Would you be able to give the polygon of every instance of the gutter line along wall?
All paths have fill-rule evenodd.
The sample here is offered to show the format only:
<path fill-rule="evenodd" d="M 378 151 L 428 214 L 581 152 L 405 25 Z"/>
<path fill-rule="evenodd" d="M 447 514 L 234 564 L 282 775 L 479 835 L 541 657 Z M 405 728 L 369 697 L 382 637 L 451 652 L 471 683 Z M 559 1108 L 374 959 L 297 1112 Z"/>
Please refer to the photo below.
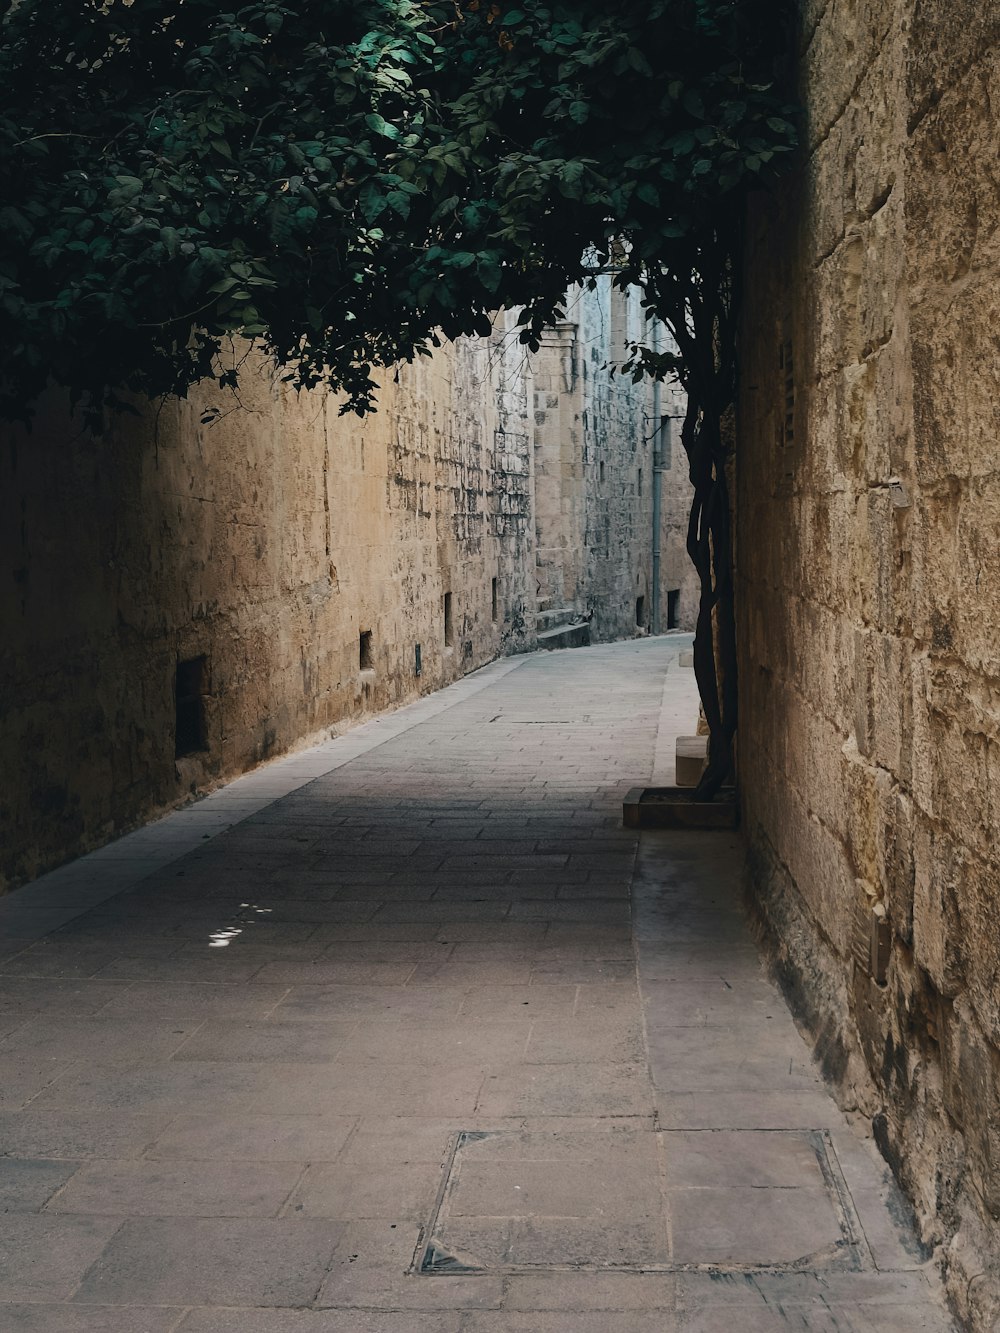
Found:
<path fill-rule="evenodd" d="M 496 657 L 536 646 L 535 463 L 539 455 L 533 420 L 534 368 L 512 334 L 514 319 L 501 315 L 493 339 L 461 341 L 388 377 L 377 414 L 363 421 L 338 415 L 336 400 L 320 394 L 298 396 L 275 384 L 264 366 L 242 386 L 244 403 L 213 426 L 199 423 L 209 400 L 231 409 L 233 400 L 197 395 L 137 418 L 120 418 L 102 440 L 90 439 L 52 403 L 28 433 L 17 429 L 0 438 L 0 531 L 6 572 L 0 598 L 0 892 L 290 748 L 440 687 Z M 609 637 L 636 633 L 631 595 L 622 607 L 606 607 L 602 632 Z M 634 412 L 603 441 L 609 456 L 634 455 Z M 585 551 L 567 547 L 566 567 L 586 564 Z M 607 588 L 630 585 L 636 574 L 616 571 Z M 614 392 L 642 399 L 648 390 L 619 384 Z M 619 549 L 619 564 L 638 559 L 634 545 Z"/>
<path fill-rule="evenodd" d="M 747 266 L 738 491 L 742 682 L 740 762 L 753 891 L 784 979 L 846 1104 L 861 1109 L 915 1204 L 928 1244 L 941 1246 L 953 1300 L 973 1328 L 992 1329 L 1000 1313 L 1000 480 L 1000 186 L 996 108 L 1000 101 L 1000 8 L 983 0 L 881 0 L 863 7 L 830 0 L 803 5 L 803 102 L 807 110 L 805 162 L 796 180 L 752 211 Z"/>

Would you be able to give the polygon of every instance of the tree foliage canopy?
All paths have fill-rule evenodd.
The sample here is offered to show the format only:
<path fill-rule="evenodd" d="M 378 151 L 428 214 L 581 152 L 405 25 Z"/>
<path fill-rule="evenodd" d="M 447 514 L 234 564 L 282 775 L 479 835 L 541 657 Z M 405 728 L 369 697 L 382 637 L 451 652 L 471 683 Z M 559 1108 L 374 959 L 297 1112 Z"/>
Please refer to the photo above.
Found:
<path fill-rule="evenodd" d="M 704 248 L 739 214 L 739 194 L 772 173 L 794 145 L 795 129 L 776 76 L 785 37 L 782 0 L 509 0 L 256 0 L 231 11 L 211 0 L 7 0 L 0 35 L 0 416 L 22 417 L 51 378 L 97 411 L 119 391 L 181 395 L 202 378 L 233 379 L 219 352 L 233 334 L 257 339 L 298 387 L 328 384 L 346 393 L 345 405 L 363 412 L 373 401 L 373 369 L 415 356 L 442 334 L 486 333 L 497 307 L 523 307 L 526 343 L 557 313 L 566 286 L 609 264 L 645 287 L 650 308 L 671 319 L 682 285 L 702 281 Z"/>

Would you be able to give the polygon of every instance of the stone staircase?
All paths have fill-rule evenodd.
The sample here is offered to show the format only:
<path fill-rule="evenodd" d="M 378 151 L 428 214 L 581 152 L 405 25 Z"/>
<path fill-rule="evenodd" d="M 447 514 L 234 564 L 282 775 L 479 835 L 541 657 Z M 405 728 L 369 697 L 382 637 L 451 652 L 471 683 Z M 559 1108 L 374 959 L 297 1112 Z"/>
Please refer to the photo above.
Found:
<path fill-rule="evenodd" d="M 539 601 L 535 619 L 538 648 L 547 650 L 585 646 L 590 644 L 590 624 L 588 620 L 582 619 L 572 607 L 552 607 L 545 598 Z"/>

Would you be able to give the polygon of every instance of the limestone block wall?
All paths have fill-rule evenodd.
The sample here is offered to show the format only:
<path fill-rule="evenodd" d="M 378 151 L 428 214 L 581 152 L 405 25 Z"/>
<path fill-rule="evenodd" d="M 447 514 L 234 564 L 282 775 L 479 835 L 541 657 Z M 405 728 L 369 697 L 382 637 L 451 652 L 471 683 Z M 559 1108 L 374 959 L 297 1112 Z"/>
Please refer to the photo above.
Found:
<path fill-rule="evenodd" d="M 491 339 L 462 341 L 387 376 L 377 413 L 363 421 L 339 415 L 335 398 L 289 393 L 262 365 L 241 387 L 241 402 L 221 396 L 222 419 L 203 425 L 206 395 L 119 420 L 98 441 L 85 435 L 55 400 L 42 410 L 32 432 L 5 430 L 0 443 L 0 892 L 300 743 L 440 687 L 498 656 L 535 647 L 539 603 L 549 558 L 560 604 L 587 606 L 592 589 L 613 588 L 622 603 L 601 617 L 601 637 L 636 633 L 633 582 L 647 567 L 651 537 L 630 470 L 639 445 L 634 409 L 605 420 L 599 445 L 618 477 L 617 521 L 634 536 L 607 551 L 584 539 L 593 469 L 581 450 L 595 447 L 590 400 L 606 393 L 607 367 L 574 374 L 575 323 L 553 331 L 557 371 L 519 346 L 513 315 L 502 314 Z M 538 429 L 537 393 L 544 393 L 550 431 Z M 553 548 L 535 557 L 538 533 Z"/>
<path fill-rule="evenodd" d="M 750 219 L 737 494 L 742 672 L 740 764 L 753 893 L 772 934 L 783 975 L 846 1102 L 871 1117 L 878 1140 L 914 1201 L 927 1241 L 941 1247 L 958 1310 L 977 1328 L 993 1328 L 1000 1311 L 1000 482 L 1000 187 L 996 111 L 1000 94 L 1000 9 L 984 0 L 937 4 L 921 0 L 811 0 L 803 5 L 802 70 L 806 144 L 801 171 L 776 198 L 757 202 Z"/>
<path fill-rule="evenodd" d="M 200 424 L 205 397 L 118 422 L 95 442 L 53 406 L 30 432 L 9 431 L 0 448 L 0 540 L 4 553 L 0 605 L 0 884 L 12 885 L 310 737 L 434 689 L 499 655 L 531 647 L 535 604 L 531 456 L 527 424 L 530 379 L 507 352 L 501 323 L 495 340 L 463 342 L 388 378 L 378 413 L 364 421 L 338 415 L 336 400 L 316 394 L 297 398 L 261 371 L 244 389 L 244 404 L 213 425 Z"/>
<path fill-rule="evenodd" d="M 540 351 L 531 359 L 534 397 L 533 447 L 535 484 L 536 583 L 539 610 L 581 609 L 583 599 L 581 586 L 582 566 L 584 465 L 582 455 L 583 381 L 580 373 L 577 323 L 567 321 L 543 332 Z"/>
<path fill-rule="evenodd" d="M 534 358 L 536 507 L 539 596 L 551 607 L 566 606 L 589 619 L 594 640 L 619 639 L 651 627 L 652 607 L 653 493 L 653 398 L 651 386 L 609 372 L 627 358 L 627 344 L 649 337 L 637 291 L 613 289 L 610 276 L 601 276 L 594 291 L 576 289 L 567 296 L 567 321 L 546 333 L 541 352 Z M 698 583 L 685 549 L 688 511 L 692 492 L 678 436 L 684 396 L 676 385 L 664 385 L 660 413 L 673 420 L 666 429 L 665 467 L 661 484 L 661 629 L 668 629 L 668 606 L 673 611 L 673 627 L 693 629 L 697 614 Z"/>
<path fill-rule="evenodd" d="M 651 598 L 653 426 L 647 418 L 648 396 L 645 386 L 633 386 L 629 379 L 605 374 L 602 367 L 625 360 L 628 343 L 643 336 L 642 314 L 636 292 L 611 290 L 609 277 L 601 277 L 596 291 L 581 291 L 576 301 L 580 344 L 580 377 L 587 397 L 581 420 L 582 461 L 590 483 L 582 490 L 583 542 L 588 551 L 587 578 L 580 591 L 593 615 L 592 632 L 596 637 L 617 637 L 649 624 Z M 622 562 L 619 552 L 627 549 L 631 558 Z"/>
<path fill-rule="evenodd" d="M 689 465 L 680 439 L 687 399 L 677 383 L 666 382 L 661 387 L 659 411 L 663 422 L 660 537 L 661 551 L 661 630 L 678 629 L 693 631 L 697 621 L 700 593 L 699 580 L 686 548 L 689 517 L 693 491 L 689 478 Z M 655 417 L 650 391 L 647 414 L 648 430 L 652 429 Z"/>

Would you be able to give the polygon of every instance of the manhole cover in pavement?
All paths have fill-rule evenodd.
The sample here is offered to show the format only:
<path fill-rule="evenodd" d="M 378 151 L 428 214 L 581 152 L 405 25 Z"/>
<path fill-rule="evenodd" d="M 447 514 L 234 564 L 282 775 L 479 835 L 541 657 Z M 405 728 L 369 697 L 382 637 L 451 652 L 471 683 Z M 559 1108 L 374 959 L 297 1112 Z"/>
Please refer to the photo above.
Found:
<path fill-rule="evenodd" d="M 418 1272 L 433 1276 L 549 1270 L 671 1271 L 701 1269 L 723 1272 L 861 1269 L 873 1264 L 829 1135 L 824 1131 L 664 1131 L 612 1129 L 604 1131 L 463 1131 L 454 1140 L 433 1215 L 415 1259 Z"/>

